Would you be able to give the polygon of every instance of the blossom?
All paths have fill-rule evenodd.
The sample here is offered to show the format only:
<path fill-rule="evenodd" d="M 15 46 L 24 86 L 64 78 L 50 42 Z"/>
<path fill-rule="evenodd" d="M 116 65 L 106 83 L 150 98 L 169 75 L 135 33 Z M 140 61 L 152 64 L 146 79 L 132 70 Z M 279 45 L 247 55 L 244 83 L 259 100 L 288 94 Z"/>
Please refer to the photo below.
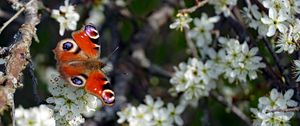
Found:
<path fill-rule="evenodd" d="M 78 13 L 73 9 L 75 9 L 74 6 L 70 5 L 69 4 L 69 0 L 65 0 L 65 4 L 64 6 L 60 6 L 59 10 L 52 10 L 52 12 L 51 17 L 55 19 L 59 22 L 60 26 L 59 34 L 62 36 L 64 34 L 65 30 L 65 29 L 70 30 L 75 30 L 77 25 L 77 21 L 78 21 L 80 17 Z"/>
<path fill-rule="evenodd" d="M 231 8 L 237 4 L 237 0 L 209 0 L 209 3 L 213 5 L 214 5 L 215 12 L 218 14 L 223 13 L 225 17 L 227 17 L 231 15 Z"/>
<path fill-rule="evenodd" d="M 16 109 L 15 112 L 15 117 L 17 126 L 55 126 L 55 121 L 53 117 L 53 111 L 46 106 L 44 105 L 40 105 L 40 106 L 27 109 L 25 109 L 21 106 Z"/>
<path fill-rule="evenodd" d="M 296 82 L 299 82 L 300 80 L 300 60 L 294 60 L 295 70 Z"/>
<path fill-rule="evenodd" d="M 298 0 L 288 0 L 289 5 L 288 3 L 287 6 L 288 9 L 289 7 L 291 14 L 293 14 L 300 13 L 300 1 Z"/>
<path fill-rule="evenodd" d="M 262 16 L 262 15 L 258 10 L 258 6 L 256 5 L 251 5 L 250 8 L 244 7 L 242 13 L 244 15 L 242 15 L 245 20 L 245 21 L 249 26 L 250 27 L 256 29 L 257 29 L 261 22 L 260 21 L 260 20 Z"/>
<path fill-rule="evenodd" d="M 279 49 L 276 50 L 276 53 L 279 53 L 283 51 L 286 51 L 291 54 L 292 53 L 297 49 L 297 46 L 293 38 L 293 27 L 291 27 L 290 26 L 289 31 L 288 33 L 284 33 L 280 34 L 280 39 L 277 41 L 275 46 Z"/>
<path fill-rule="evenodd" d="M 141 124 L 144 126 L 170 126 L 175 124 L 178 125 L 183 125 L 183 121 L 180 116 L 183 111 L 184 111 L 185 107 L 185 106 L 181 104 L 175 107 L 174 104 L 170 103 L 167 104 L 167 107 L 163 107 L 164 103 L 160 98 L 157 98 L 157 100 L 155 100 L 149 95 L 148 94 L 144 100 L 146 104 L 140 104 L 140 105 L 136 107 L 131 105 L 129 105 L 121 111 L 117 112 L 118 117 L 119 115 L 118 123 L 128 123 L 129 126 L 140 126 Z"/>
<path fill-rule="evenodd" d="M 51 85 L 50 83 L 48 89 L 52 96 L 46 99 L 47 103 L 51 104 L 50 108 L 53 109 L 54 113 L 54 117 L 56 121 L 56 124 L 63 125 L 79 125 L 79 124 L 84 122 L 84 119 L 81 114 L 93 112 L 99 104 L 100 102 L 96 97 L 85 92 L 84 89 L 70 86 L 57 74 L 50 74 L 52 75 L 51 80 Z"/>
<path fill-rule="evenodd" d="M 173 105 L 175 104 L 169 103 L 168 102 L 167 107 L 170 117 L 173 119 L 171 120 L 174 120 L 177 125 L 183 125 L 183 121 L 179 115 L 184 111 L 185 107 L 185 105 L 180 105 L 176 107 Z"/>
<path fill-rule="evenodd" d="M 266 67 L 265 66 L 265 64 L 261 62 L 262 58 L 260 56 L 256 56 L 257 52 L 258 52 L 258 48 L 256 47 L 250 49 L 247 43 L 245 41 L 242 45 L 238 40 L 234 39 L 228 39 L 220 37 L 219 41 L 222 45 L 223 43 L 223 49 L 220 50 L 218 54 L 220 55 L 219 57 L 220 61 L 218 61 L 219 64 L 223 71 L 224 75 L 224 77 L 228 79 L 230 83 L 236 80 L 243 82 L 246 82 L 248 77 L 252 80 L 257 78 L 257 73 L 258 69 Z"/>
<path fill-rule="evenodd" d="M 214 68 L 213 62 L 209 61 L 208 61 L 204 63 L 198 59 L 194 58 L 190 58 L 187 63 L 180 63 L 178 67 L 175 67 L 175 73 L 171 79 L 170 78 L 170 83 L 174 86 L 169 90 L 177 93 L 181 93 L 182 92 L 184 97 L 181 97 L 185 100 L 196 100 L 196 102 L 199 98 L 210 95 L 209 94 L 210 90 L 215 89 L 216 86 L 215 81 L 217 77 L 218 74 L 216 72 Z"/>
<path fill-rule="evenodd" d="M 270 8 L 283 9 L 284 8 L 286 4 L 283 3 L 288 1 L 286 0 L 265 0 L 263 1 L 262 2 L 263 6 L 269 9 Z"/>
<path fill-rule="evenodd" d="M 292 100 L 291 99 L 294 94 L 294 91 L 291 89 L 287 90 L 284 94 L 280 93 L 275 89 L 272 89 L 269 97 L 260 97 L 259 100 L 258 108 L 251 108 L 250 111 L 255 115 L 255 119 L 254 120 L 253 125 L 257 126 L 274 125 L 282 124 L 285 125 L 290 125 L 289 122 L 290 119 L 294 116 L 294 112 L 289 112 L 277 111 L 281 109 L 286 109 L 289 107 L 294 107 L 298 105 L 298 103 L 296 101 Z"/>
<path fill-rule="evenodd" d="M 187 28 L 187 29 L 191 28 L 189 26 L 189 24 L 193 19 L 189 17 L 190 16 L 186 13 L 179 13 L 175 16 L 178 18 L 176 18 L 174 23 L 170 24 L 170 29 L 180 29 L 180 31 L 183 31 L 183 28 Z"/>
<path fill-rule="evenodd" d="M 105 20 L 104 7 L 107 3 L 108 4 L 109 1 L 107 0 L 102 0 L 100 4 L 97 4 L 95 7 L 94 5 L 92 9 L 89 13 L 89 17 L 90 18 L 86 19 L 85 23 L 88 24 L 90 23 L 95 25 L 97 28 L 97 26 L 102 24 Z"/>
<path fill-rule="evenodd" d="M 168 110 L 166 108 L 163 108 L 153 111 L 153 119 L 154 117 L 153 121 L 154 119 L 153 124 L 156 126 L 171 126 L 173 122 L 170 118 L 170 116 Z"/>
<path fill-rule="evenodd" d="M 268 31 L 268 25 L 266 25 L 261 22 L 261 18 L 266 15 L 263 13 L 259 12 L 258 7 L 257 5 L 251 5 L 249 8 L 245 7 L 244 7 L 242 12 L 242 16 L 245 20 L 245 22 L 249 27 L 254 29 L 257 30 L 258 30 L 259 35 L 264 36 L 265 36 L 265 35 Z"/>
<path fill-rule="evenodd" d="M 219 16 L 209 17 L 209 19 L 206 13 L 202 13 L 201 18 L 202 19 L 195 18 L 193 22 L 194 22 L 195 27 L 191 30 L 188 33 L 189 37 L 196 41 L 197 46 L 200 47 L 206 46 L 212 42 L 211 30 L 212 31 L 214 26 L 214 22 L 215 23 L 219 20 Z"/>
<path fill-rule="evenodd" d="M 267 26 L 268 24 L 268 32 L 265 34 L 269 37 L 273 36 L 275 33 L 277 28 L 281 33 L 283 33 L 287 31 L 287 27 L 285 26 L 284 21 L 286 21 L 288 19 L 286 15 L 285 17 L 285 13 L 279 13 L 274 9 L 270 8 L 272 9 L 269 9 L 269 15 L 267 18 L 266 16 L 262 18 L 261 19 L 262 23 L 266 24 Z"/>

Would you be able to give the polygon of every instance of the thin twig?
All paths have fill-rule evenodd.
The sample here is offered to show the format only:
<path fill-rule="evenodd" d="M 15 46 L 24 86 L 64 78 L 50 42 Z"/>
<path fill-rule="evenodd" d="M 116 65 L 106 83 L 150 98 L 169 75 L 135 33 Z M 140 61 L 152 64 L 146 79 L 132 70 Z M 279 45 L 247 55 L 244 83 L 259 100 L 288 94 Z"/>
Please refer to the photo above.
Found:
<path fill-rule="evenodd" d="M 205 126 L 210 126 L 211 125 L 210 120 L 211 122 L 210 117 L 210 113 L 208 103 L 209 98 L 208 100 L 208 98 L 204 98 L 203 101 L 204 101 L 202 105 L 200 105 L 204 108 L 200 108 L 204 110 L 203 111 L 204 114 L 201 120 L 202 120 L 202 125 Z"/>
<path fill-rule="evenodd" d="M 191 13 L 195 11 L 199 8 L 203 6 L 207 3 L 208 3 L 208 0 L 203 0 L 205 1 L 199 2 L 198 1 L 196 5 L 192 7 L 179 10 L 180 13 Z"/>
<path fill-rule="evenodd" d="M 300 106 L 292 108 L 281 109 L 269 110 L 266 112 L 296 112 L 300 111 Z"/>
<path fill-rule="evenodd" d="M 188 35 L 188 29 L 186 28 L 184 29 L 185 37 L 186 41 L 189 48 L 191 52 L 194 57 L 199 58 L 200 57 L 198 53 L 197 49 L 194 43 Z"/>
<path fill-rule="evenodd" d="M 251 121 L 238 107 L 227 101 L 226 101 L 224 97 L 214 92 L 211 92 L 211 96 L 217 100 L 219 102 L 224 105 L 228 107 L 231 111 L 232 112 L 238 117 L 242 120 L 249 126 L 251 126 Z"/>
<path fill-rule="evenodd" d="M 16 14 L 3 24 L 3 25 L 0 29 L 0 35 L 4 29 L 14 20 L 25 10 L 26 6 L 32 3 L 34 1 L 32 0 L 29 2 L 19 10 Z"/>
<path fill-rule="evenodd" d="M 35 98 L 35 102 L 36 100 L 37 104 L 40 104 L 41 100 L 41 99 L 38 94 L 37 89 L 38 84 L 37 79 L 34 73 L 34 69 L 35 69 L 33 65 L 31 58 L 29 61 L 29 72 L 32 79 L 33 85 L 33 94 Z"/>
<path fill-rule="evenodd" d="M 290 82 L 290 80 L 288 76 L 284 73 L 284 69 L 283 66 L 281 66 L 279 57 L 277 55 L 272 48 L 269 41 L 265 38 L 261 39 L 263 40 L 263 42 L 267 48 L 269 52 L 270 52 L 273 59 L 274 60 L 277 67 L 280 72 L 284 78 L 284 82 L 283 80 L 284 83 L 285 81 L 288 86 L 292 86 Z"/>

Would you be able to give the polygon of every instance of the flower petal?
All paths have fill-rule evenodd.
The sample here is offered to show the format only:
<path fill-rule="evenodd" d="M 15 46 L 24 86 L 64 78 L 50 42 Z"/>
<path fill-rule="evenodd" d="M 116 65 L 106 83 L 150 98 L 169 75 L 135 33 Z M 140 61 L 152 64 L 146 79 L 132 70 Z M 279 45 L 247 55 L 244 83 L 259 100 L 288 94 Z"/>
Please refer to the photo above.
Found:
<path fill-rule="evenodd" d="M 267 33 L 267 36 L 270 37 L 274 35 L 276 31 L 276 29 L 274 25 L 271 25 L 271 27 L 270 25 Z"/>

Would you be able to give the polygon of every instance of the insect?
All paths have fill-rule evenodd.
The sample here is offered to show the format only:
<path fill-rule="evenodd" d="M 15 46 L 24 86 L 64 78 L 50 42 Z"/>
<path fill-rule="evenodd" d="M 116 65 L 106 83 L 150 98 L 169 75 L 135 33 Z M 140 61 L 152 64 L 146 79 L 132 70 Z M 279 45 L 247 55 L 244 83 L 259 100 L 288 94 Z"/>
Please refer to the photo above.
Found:
<path fill-rule="evenodd" d="M 99 34 L 95 27 L 91 24 L 88 24 L 78 31 L 72 33 L 72 38 L 74 39 L 69 38 L 59 41 L 56 47 L 53 51 L 55 55 L 57 62 L 58 69 L 61 74 L 63 79 L 67 82 L 73 86 L 77 87 L 81 87 L 85 89 L 85 91 L 97 97 L 106 105 L 112 106 L 115 101 L 115 96 L 111 84 L 104 73 L 101 69 L 106 65 L 98 59 L 100 56 L 100 46 L 98 43 Z"/>

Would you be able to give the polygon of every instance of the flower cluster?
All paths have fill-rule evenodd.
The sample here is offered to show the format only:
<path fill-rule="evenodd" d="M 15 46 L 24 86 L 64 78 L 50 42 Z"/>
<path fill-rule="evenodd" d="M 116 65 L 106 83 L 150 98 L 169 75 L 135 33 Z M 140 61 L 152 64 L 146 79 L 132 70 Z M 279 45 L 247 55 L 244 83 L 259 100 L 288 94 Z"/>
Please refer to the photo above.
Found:
<path fill-rule="evenodd" d="M 248 44 L 245 41 L 242 45 L 237 39 L 229 39 L 221 37 L 219 41 L 222 47 L 217 53 L 214 49 L 208 48 L 206 52 L 209 58 L 205 63 L 195 58 L 189 59 L 187 63 L 180 63 L 178 67 L 175 67 L 175 73 L 169 82 L 174 86 L 170 90 L 174 95 L 183 91 L 183 96 L 184 100 L 196 100 L 204 96 L 208 96 L 210 91 L 216 87 L 216 82 L 220 75 L 231 83 L 235 81 L 237 82 L 246 83 L 248 78 L 252 80 L 257 78 L 257 72 L 260 68 L 264 68 L 265 64 L 261 62 L 262 58 L 260 56 L 256 56 L 258 49 L 257 47 L 249 48 Z"/>
<path fill-rule="evenodd" d="M 180 63 L 178 67 L 175 67 L 175 73 L 171 79 L 170 78 L 170 83 L 174 86 L 169 90 L 175 92 L 174 94 L 178 93 L 183 92 L 183 97 L 181 97 L 185 100 L 192 100 L 192 99 L 197 101 L 200 98 L 204 96 L 208 96 L 209 95 L 209 91 L 215 88 L 216 87 L 215 80 L 218 76 L 218 73 L 215 71 L 213 62 L 209 61 L 205 63 L 195 58 L 191 58 L 193 59 L 189 59 L 187 63 Z"/>
<path fill-rule="evenodd" d="M 77 20 L 78 22 L 80 17 L 79 14 L 73 9 L 75 9 L 74 6 L 70 5 L 69 4 L 69 0 L 65 0 L 65 4 L 64 6 L 60 6 L 59 10 L 52 10 L 52 15 L 51 15 L 58 23 L 59 21 L 60 27 L 59 34 L 62 36 L 64 33 L 66 29 L 69 30 L 75 30 L 77 25 Z"/>
<path fill-rule="evenodd" d="M 171 30 L 172 29 L 180 29 L 180 31 L 183 31 L 184 27 L 185 28 L 189 29 L 190 28 L 189 24 L 192 20 L 187 13 L 179 13 L 175 16 L 178 18 L 176 18 L 174 23 L 173 23 L 169 26 Z"/>
<path fill-rule="evenodd" d="M 22 107 L 18 107 L 15 111 L 15 115 L 16 125 L 19 126 L 55 126 L 55 121 L 53 117 L 53 111 L 46 106 L 44 105 L 40 105 L 39 107 L 35 107 L 27 109 L 25 109 Z"/>
<path fill-rule="evenodd" d="M 277 30 L 279 35 L 280 39 L 276 42 L 277 52 L 278 53 L 285 51 L 289 53 L 293 53 L 297 48 L 297 42 L 299 39 L 300 28 L 299 23 L 300 22 L 296 17 L 297 13 L 298 15 L 300 11 L 300 1 L 296 0 L 263 0 L 262 2 L 263 6 L 267 9 L 268 13 L 268 15 L 263 12 L 259 12 L 257 6 L 255 5 L 250 5 L 249 8 L 244 8 L 244 16 L 246 19 L 246 23 L 252 28 L 256 29 L 260 35 L 265 36 L 271 37 L 275 35 Z"/>
<path fill-rule="evenodd" d="M 248 45 L 245 41 L 242 45 L 238 40 L 234 39 L 229 39 L 221 37 L 220 36 L 219 41 L 222 44 L 223 48 L 219 50 L 217 54 L 215 53 L 211 53 L 210 56 L 218 65 L 217 68 L 222 71 L 220 72 L 224 74 L 224 78 L 227 78 L 231 83 L 235 81 L 243 82 L 247 82 L 247 77 L 248 77 L 252 80 L 257 78 L 257 73 L 258 69 L 266 67 L 265 66 L 265 64 L 261 62 L 262 58 L 260 56 L 256 56 L 258 51 L 258 47 L 251 48 L 250 49 Z"/>
<path fill-rule="evenodd" d="M 193 22 L 194 22 L 195 27 L 188 32 L 188 35 L 191 39 L 196 41 L 196 45 L 199 47 L 205 48 L 206 47 L 212 42 L 212 38 L 211 31 L 212 31 L 214 27 L 214 23 L 215 23 L 219 20 L 219 16 L 209 17 L 209 19 L 206 13 L 202 13 L 201 18 L 202 19 L 197 18 L 194 18 Z"/>
<path fill-rule="evenodd" d="M 268 32 L 268 28 L 267 25 L 266 25 L 261 22 L 261 18 L 265 15 L 264 13 L 260 13 L 258 9 L 259 9 L 257 5 L 253 5 L 249 6 L 249 8 L 245 7 L 244 6 L 242 13 L 244 15 L 242 15 L 245 20 L 245 22 L 249 27 L 254 29 L 258 31 L 259 35 L 263 36 Z"/>
<path fill-rule="evenodd" d="M 72 87 L 65 83 L 63 79 L 57 74 L 52 74 L 52 78 L 51 80 L 52 84 L 49 84 L 48 90 L 52 95 L 53 96 L 46 99 L 47 103 L 51 104 L 50 108 L 53 109 L 54 113 L 54 117 L 56 121 L 56 124 L 61 125 L 79 125 L 79 124 L 84 122 L 84 118 L 82 117 L 82 113 L 83 114 L 95 111 L 96 107 L 98 106 L 100 102 L 96 97 L 85 92 L 84 89 L 80 88 Z"/>
<path fill-rule="evenodd" d="M 119 112 L 117 112 L 118 117 L 119 115 L 118 123 L 123 123 L 127 122 L 130 126 L 141 126 L 139 125 L 148 126 L 171 126 L 175 124 L 178 125 L 183 125 L 183 121 L 180 116 L 180 114 L 184 111 L 185 107 L 184 105 L 179 105 L 175 107 L 172 103 L 168 103 L 166 107 L 164 107 L 164 103 L 159 97 L 155 102 L 154 100 L 151 96 L 147 95 L 145 99 L 145 104 L 141 104 L 137 107 L 129 105 L 126 108 Z"/>
<path fill-rule="evenodd" d="M 255 116 L 255 118 L 253 124 L 255 126 L 259 126 L 276 125 L 280 125 L 278 124 L 285 125 L 290 125 L 289 122 L 289 120 L 293 117 L 295 113 L 293 112 L 288 112 L 280 111 L 286 109 L 289 107 L 294 107 L 298 105 L 298 103 L 296 101 L 292 100 L 291 99 L 294 93 L 295 92 L 291 89 L 287 90 L 283 96 L 283 94 L 278 92 L 277 89 L 272 89 L 269 97 L 260 97 L 259 100 L 258 108 L 252 108 L 250 109 L 251 111 Z"/>
<path fill-rule="evenodd" d="M 209 4 L 210 4 L 214 5 L 215 11 L 218 15 L 219 14 L 223 13 L 225 17 L 227 17 L 231 15 L 231 8 L 237 4 L 237 0 L 209 0 Z"/>

